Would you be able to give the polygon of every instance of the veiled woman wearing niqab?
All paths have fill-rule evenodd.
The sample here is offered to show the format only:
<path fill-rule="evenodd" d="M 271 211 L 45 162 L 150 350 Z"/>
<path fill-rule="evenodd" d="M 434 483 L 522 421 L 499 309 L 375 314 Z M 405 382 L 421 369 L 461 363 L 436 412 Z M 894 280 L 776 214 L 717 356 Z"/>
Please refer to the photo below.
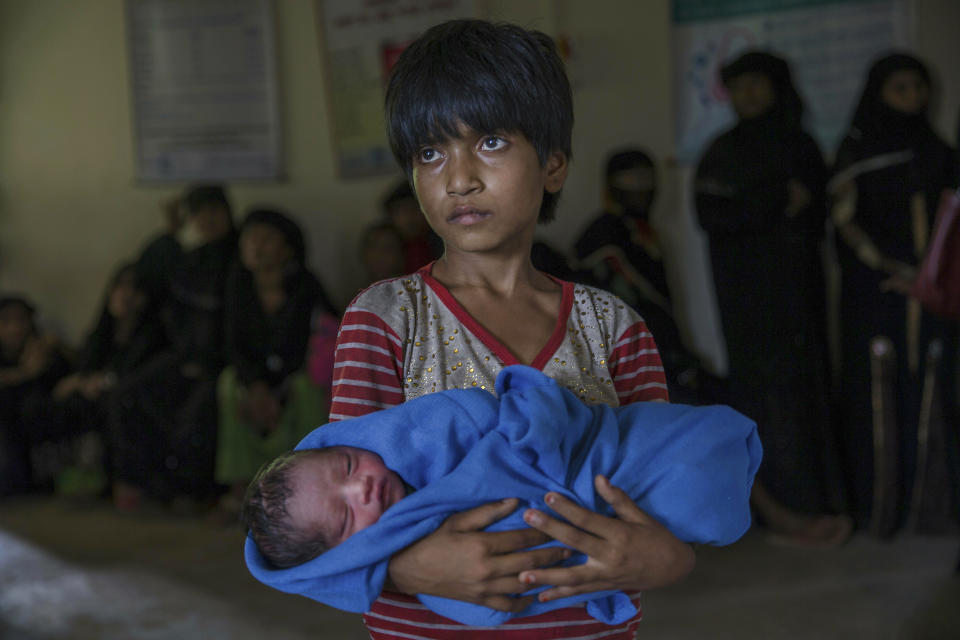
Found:
<path fill-rule="evenodd" d="M 923 63 L 908 54 L 896 53 L 877 60 L 872 66 L 850 128 L 839 149 L 830 189 L 833 201 L 832 216 L 837 232 L 837 250 L 842 273 L 841 290 L 842 400 L 841 413 L 845 466 L 854 516 L 860 526 L 869 522 L 874 490 L 874 445 L 871 387 L 870 343 L 876 336 L 888 337 L 896 363 L 891 395 L 897 412 L 896 424 L 900 441 L 898 478 L 899 495 L 893 497 L 901 521 L 913 481 L 926 351 L 933 339 L 949 335 L 947 323 L 924 312 L 917 301 L 908 296 L 910 284 L 928 242 L 942 190 L 955 187 L 960 176 L 955 152 L 932 130 L 927 113 L 931 77 Z M 945 347 L 939 372 L 930 372 L 946 380 L 953 351 Z"/>
<path fill-rule="evenodd" d="M 775 500 L 795 512 L 810 514 L 842 510 L 842 498 L 836 494 L 838 474 L 830 418 L 823 270 L 819 251 L 826 220 L 825 191 L 827 170 L 817 143 L 802 129 L 803 104 L 792 82 L 787 62 L 767 52 L 749 51 L 723 68 L 721 73 L 739 120 L 736 125 L 713 140 L 697 167 L 695 186 L 696 207 L 701 225 L 708 235 L 716 295 L 728 356 L 728 404 L 757 421 L 764 448 L 764 461 L 757 478 Z M 849 523 L 821 518 L 811 544 L 833 539 L 840 541 L 849 534 Z M 779 525 L 767 523 L 775 531 Z"/>

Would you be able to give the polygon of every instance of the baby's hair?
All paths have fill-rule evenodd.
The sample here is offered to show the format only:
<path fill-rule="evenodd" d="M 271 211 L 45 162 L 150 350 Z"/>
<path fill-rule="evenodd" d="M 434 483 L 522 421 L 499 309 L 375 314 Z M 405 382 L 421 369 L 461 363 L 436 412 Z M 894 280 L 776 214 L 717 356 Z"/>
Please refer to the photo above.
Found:
<path fill-rule="evenodd" d="M 553 152 L 563 152 L 569 160 L 572 156 L 573 98 L 563 63 L 551 38 L 544 33 L 505 23 L 496 24 L 480 20 L 463 19 L 446 22 L 429 29 L 402 53 L 390 77 L 386 94 L 385 109 L 389 141 L 394 155 L 409 178 L 412 173 L 412 159 L 421 147 L 458 137 L 461 123 L 484 134 L 521 132 L 534 147 L 542 167 Z M 545 192 L 539 216 L 540 223 L 553 220 L 559 193 Z"/>
<path fill-rule="evenodd" d="M 249 484 L 244 497 L 240 518 L 262 554 L 276 568 L 289 568 L 306 562 L 322 554 L 332 546 L 319 531 L 303 531 L 293 527 L 287 505 L 293 494 L 291 471 L 303 457 L 318 454 L 321 450 L 288 451 L 262 466 Z"/>

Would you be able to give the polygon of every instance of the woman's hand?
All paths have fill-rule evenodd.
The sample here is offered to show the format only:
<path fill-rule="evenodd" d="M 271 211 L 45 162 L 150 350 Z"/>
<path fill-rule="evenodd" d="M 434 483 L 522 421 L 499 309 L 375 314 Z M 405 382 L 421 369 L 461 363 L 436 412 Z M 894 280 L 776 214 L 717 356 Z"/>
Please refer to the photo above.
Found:
<path fill-rule="evenodd" d="M 906 296 L 910 295 L 913 283 L 917 275 L 917 268 L 913 266 L 900 261 L 888 258 L 883 258 L 881 264 L 881 269 L 891 275 L 880 283 L 880 291 L 885 292 L 892 291 Z"/>
<path fill-rule="evenodd" d="M 793 218 L 808 207 L 812 200 L 812 195 L 809 189 L 802 183 L 795 178 L 791 178 L 788 183 L 787 187 L 788 193 L 788 204 L 784 212 L 788 218 Z"/>
<path fill-rule="evenodd" d="M 52 396 L 55 401 L 61 402 L 65 400 L 74 393 L 80 390 L 82 383 L 82 377 L 78 374 L 72 374 L 63 378 L 57 383 L 52 392 Z"/>
<path fill-rule="evenodd" d="M 19 364 L 27 379 L 33 379 L 45 372 L 50 363 L 53 349 L 55 345 L 52 339 L 43 337 L 35 337 L 28 340 L 21 354 Z"/>
<path fill-rule="evenodd" d="M 282 412 L 282 408 L 277 398 L 266 383 L 261 381 L 257 381 L 249 385 L 241 405 L 241 415 L 266 436 L 277 428 Z"/>
<path fill-rule="evenodd" d="M 596 476 L 595 489 L 614 509 L 619 518 L 609 518 L 583 508 L 555 493 L 547 493 L 547 503 L 571 524 L 564 523 L 532 508 L 525 513 L 525 520 L 531 526 L 587 555 L 587 561 L 579 566 L 529 570 L 521 573 L 518 579 L 528 587 L 548 583 L 554 587 L 538 594 L 541 602 L 582 593 L 613 589 L 628 591 L 644 590 L 666 586 L 678 582 L 691 572 L 695 564 L 695 556 L 691 547 L 679 540 L 655 520 L 639 509 L 625 492 L 611 485 L 604 476 Z"/>
<path fill-rule="evenodd" d="M 436 595 L 479 604 L 501 611 L 520 612 L 532 602 L 533 596 L 518 598 L 510 596 L 530 589 L 517 578 L 522 571 L 552 565 L 569 556 L 570 550 L 556 547 L 526 551 L 520 550 L 547 542 L 550 537 L 534 529 L 496 532 L 483 532 L 484 528 L 508 515 L 517 508 L 517 499 L 509 499 L 474 508 L 448 517 L 437 530 L 393 556 L 389 564 L 389 575 L 392 587 L 403 593 Z"/>

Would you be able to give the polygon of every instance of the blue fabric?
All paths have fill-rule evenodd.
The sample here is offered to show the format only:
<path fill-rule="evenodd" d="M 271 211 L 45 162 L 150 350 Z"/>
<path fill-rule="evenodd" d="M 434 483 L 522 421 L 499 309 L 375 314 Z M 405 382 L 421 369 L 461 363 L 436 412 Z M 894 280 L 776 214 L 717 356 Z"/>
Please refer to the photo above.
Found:
<path fill-rule="evenodd" d="M 533 368 L 518 365 L 505 368 L 496 379 L 497 398 L 483 390 L 451 390 L 431 394 L 373 414 L 319 427 L 297 446 L 298 450 L 343 445 L 373 450 L 416 491 L 389 508 L 375 524 L 307 563 L 288 569 L 274 569 L 264 560 L 251 538 L 246 539 L 245 556 L 250 573 L 269 587 L 305 596 L 346 611 L 367 612 L 383 588 L 391 555 L 435 530 L 450 514 L 501 499 L 519 497 L 519 509 L 487 530 L 525 529 L 521 514 L 528 506 L 552 513 L 543 501 L 546 491 L 555 491 L 596 512 L 614 516 L 613 511 L 594 490 L 594 476 L 601 472 L 630 495 L 642 509 L 684 541 L 720 545 L 734 543 L 750 526 L 749 495 L 762 453 L 754 422 L 725 406 L 695 407 L 662 403 L 638 403 L 619 408 L 585 405 L 573 394 Z M 537 602 L 515 615 L 468 603 L 419 594 L 422 603 L 440 615 L 471 625 L 498 625 L 514 617 L 533 615 L 587 601 L 588 613 L 607 624 L 620 624 L 637 612 L 625 593 L 602 591 L 543 603 Z M 576 565 L 586 560 L 577 553 L 565 564 Z"/>

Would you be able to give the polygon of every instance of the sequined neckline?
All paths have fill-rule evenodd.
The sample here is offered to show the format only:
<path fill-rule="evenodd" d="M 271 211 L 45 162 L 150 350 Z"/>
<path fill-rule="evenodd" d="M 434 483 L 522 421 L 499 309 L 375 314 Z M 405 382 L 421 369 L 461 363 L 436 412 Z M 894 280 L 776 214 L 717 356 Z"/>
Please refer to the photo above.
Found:
<path fill-rule="evenodd" d="M 418 273 L 460 323 L 475 336 L 500 359 L 504 366 L 514 364 L 523 364 L 516 357 L 503 343 L 490 333 L 465 310 L 447 288 L 431 275 L 435 260 L 421 268 Z M 552 334 L 544 346 L 529 366 L 542 370 L 562 343 L 566 333 L 566 328 L 573 305 L 574 283 L 561 280 L 549 274 L 543 274 L 561 286 L 561 307 Z"/>

